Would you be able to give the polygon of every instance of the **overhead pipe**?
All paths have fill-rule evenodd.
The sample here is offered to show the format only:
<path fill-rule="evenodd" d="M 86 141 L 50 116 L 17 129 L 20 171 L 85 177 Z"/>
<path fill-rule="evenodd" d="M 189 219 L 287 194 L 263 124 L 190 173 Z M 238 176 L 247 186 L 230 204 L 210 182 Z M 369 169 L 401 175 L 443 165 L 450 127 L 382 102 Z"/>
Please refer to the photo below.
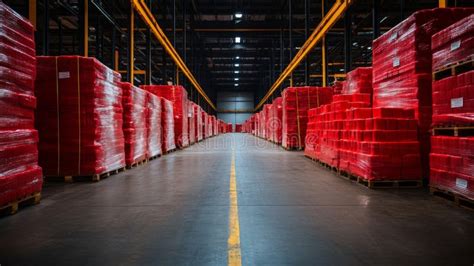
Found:
<path fill-rule="evenodd" d="M 255 111 L 259 110 L 268 99 L 275 91 L 294 70 L 301 62 L 318 42 L 322 40 L 322 39 L 329 30 L 343 15 L 352 2 L 354 0 L 338 0 L 327 13 L 308 39 L 306 41 L 299 51 L 295 56 L 290 63 L 271 87 L 267 93 L 262 99 L 259 103 L 254 110 Z"/>
<path fill-rule="evenodd" d="M 170 56 L 178 67 L 189 80 L 206 101 L 213 110 L 217 110 L 215 106 L 206 94 L 195 78 L 181 58 L 155 19 L 151 12 L 148 8 L 144 0 L 131 0 L 132 6 L 142 18 L 166 51 Z"/>

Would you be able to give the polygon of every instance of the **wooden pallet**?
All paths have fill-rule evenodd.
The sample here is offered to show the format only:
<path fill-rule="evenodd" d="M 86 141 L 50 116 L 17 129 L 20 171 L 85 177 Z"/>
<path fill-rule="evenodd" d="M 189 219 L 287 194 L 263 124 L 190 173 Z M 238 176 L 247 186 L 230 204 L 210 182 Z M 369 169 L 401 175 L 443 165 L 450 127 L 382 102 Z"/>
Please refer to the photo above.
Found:
<path fill-rule="evenodd" d="M 472 210 L 474 210 L 474 200 L 469 199 L 461 195 L 442 189 L 436 187 L 430 186 L 430 194 L 439 198 L 441 198 L 445 200 L 450 201 L 456 205 L 460 207 L 466 208 Z"/>
<path fill-rule="evenodd" d="M 146 160 L 149 161 L 150 161 L 161 157 L 162 155 L 163 154 L 158 154 L 156 155 L 151 157 Z"/>
<path fill-rule="evenodd" d="M 368 180 L 361 177 L 357 177 L 357 183 L 361 184 L 367 187 L 372 189 L 379 188 L 420 188 L 424 185 L 422 180 Z"/>
<path fill-rule="evenodd" d="M 461 137 L 474 136 L 474 126 L 439 126 L 441 127 L 436 127 L 432 129 L 432 135 L 435 136 L 457 136 Z"/>
<path fill-rule="evenodd" d="M 41 192 L 37 192 L 17 200 L 11 202 L 5 205 L 0 207 L 0 215 L 10 215 L 14 214 L 18 211 L 20 207 L 22 207 L 39 204 L 41 200 Z"/>
<path fill-rule="evenodd" d="M 281 147 L 287 151 L 302 151 L 305 149 L 302 147 L 285 147 L 283 146 Z"/>
<path fill-rule="evenodd" d="M 457 62 L 439 69 L 434 71 L 432 77 L 434 82 L 435 81 L 440 80 L 448 77 L 458 75 L 469 71 L 474 69 L 474 59 L 472 55 L 465 60 Z"/>
<path fill-rule="evenodd" d="M 163 151 L 163 155 L 165 155 L 176 151 L 177 149 L 178 148 L 173 148 L 175 149 L 171 149 L 170 151 Z"/>
<path fill-rule="evenodd" d="M 90 181 L 97 182 L 112 175 L 117 174 L 126 170 L 126 167 L 121 167 L 121 168 L 100 174 L 89 175 L 73 176 L 45 176 L 46 181 L 58 181 L 68 183 L 72 183 L 78 181 Z"/>
<path fill-rule="evenodd" d="M 127 169 L 131 169 L 141 165 L 143 165 L 147 163 L 148 163 L 149 159 L 143 159 L 143 160 L 133 163 L 130 165 L 126 166 Z"/>
<path fill-rule="evenodd" d="M 343 178 L 351 181 L 355 181 L 357 182 L 359 178 L 359 177 L 356 176 L 346 171 L 338 169 L 338 173 L 340 177 L 344 177 Z"/>

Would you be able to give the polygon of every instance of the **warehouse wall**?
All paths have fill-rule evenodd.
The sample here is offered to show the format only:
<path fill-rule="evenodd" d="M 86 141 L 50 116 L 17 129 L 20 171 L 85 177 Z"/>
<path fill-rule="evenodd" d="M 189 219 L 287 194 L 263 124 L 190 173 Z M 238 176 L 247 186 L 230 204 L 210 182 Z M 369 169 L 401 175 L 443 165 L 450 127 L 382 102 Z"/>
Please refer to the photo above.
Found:
<path fill-rule="evenodd" d="M 221 91 L 217 93 L 217 109 L 222 112 L 217 112 L 217 118 L 221 119 L 227 123 L 238 124 L 243 123 L 251 114 L 254 107 L 254 93 L 252 92 Z"/>

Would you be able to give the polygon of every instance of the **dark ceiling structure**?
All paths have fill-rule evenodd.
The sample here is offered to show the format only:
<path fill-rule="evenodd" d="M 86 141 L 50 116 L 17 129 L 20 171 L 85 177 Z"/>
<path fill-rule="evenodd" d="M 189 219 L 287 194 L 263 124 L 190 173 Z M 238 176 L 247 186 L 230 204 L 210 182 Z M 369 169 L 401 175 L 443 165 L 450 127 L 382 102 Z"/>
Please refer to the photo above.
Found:
<path fill-rule="evenodd" d="M 261 99 L 304 42 L 321 20 L 323 12 L 327 12 L 336 0 L 147 0 L 147 5 L 186 64 L 211 100 L 215 102 L 217 91 L 253 91 L 256 103 Z M 131 4 L 129 0 L 6 0 L 8 4 L 26 17 L 31 16 L 31 4 L 36 1 L 37 50 L 39 55 L 71 55 L 84 54 L 84 37 L 87 41 L 88 55 L 95 57 L 108 66 L 121 72 L 124 80 L 130 80 L 130 32 Z M 438 7 L 438 0 L 355 0 L 343 18 L 338 21 L 326 36 L 326 51 L 328 85 L 339 76 L 359 66 L 371 65 L 371 44 L 372 40 L 417 10 Z M 198 93 L 180 72 L 139 16 L 134 16 L 134 84 L 161 84 L 171 81 L 185 86 L 191 99 L 211 111 Z M 319 44 L 293 73 L 293 85 L 322 85 L 322 50 Z M 449 6 L 473 6 L 472 0 L 448 1 Z M 85 19 L 87 20 L 88 36 L 84 36 Z M 288 80 L 281 88 L 289 85 Z"/>

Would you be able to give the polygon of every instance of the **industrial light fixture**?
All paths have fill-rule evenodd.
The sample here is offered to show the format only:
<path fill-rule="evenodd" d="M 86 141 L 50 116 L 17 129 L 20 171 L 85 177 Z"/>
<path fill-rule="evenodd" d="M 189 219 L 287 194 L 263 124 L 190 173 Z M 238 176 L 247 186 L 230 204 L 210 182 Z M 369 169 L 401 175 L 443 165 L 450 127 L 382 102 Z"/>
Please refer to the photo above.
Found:
<path fill-rule="evenodd" d="M 233 65 L 236 67 L 239 67 L 241 65 L 237 63 Z"/>
<path fill-rule="evenodd" d="M 239 71 L 237 70 L 233 72 L 236 74 L 239 74 Z"/>
<path fill-rule="evenodd" d="M 237 14 L 236 12 L 234 16 L 236 17 L 234 18 L 240 19 L 244 16 L 243 15 L 241 12 L 237 12 Z"/>
<path fill-rule="evenodd" d="M 235 43 L 241 43 L 241 37 L 235 37 Z"/>
<path fill-rule="evenodd" d="M 234 78 L 234 81 L 239 81 L 239 78 Z"/>
<path fill-rule="evenodd" d="M 236 87 L 238 87 L 240 85 L 236 83 L 236 84 L 233 85 Z"/>
<path fill-rule="evenodd" d="M 385 17 L 381 19 L 379 23 L 381 23 L 387 19 L 388 18 L 386 15 Z"/>
<path fill-rule="evenodd" d="M 241 58 L 238 56 L 236 56 L 237 61 L 239 59 Z"/>

